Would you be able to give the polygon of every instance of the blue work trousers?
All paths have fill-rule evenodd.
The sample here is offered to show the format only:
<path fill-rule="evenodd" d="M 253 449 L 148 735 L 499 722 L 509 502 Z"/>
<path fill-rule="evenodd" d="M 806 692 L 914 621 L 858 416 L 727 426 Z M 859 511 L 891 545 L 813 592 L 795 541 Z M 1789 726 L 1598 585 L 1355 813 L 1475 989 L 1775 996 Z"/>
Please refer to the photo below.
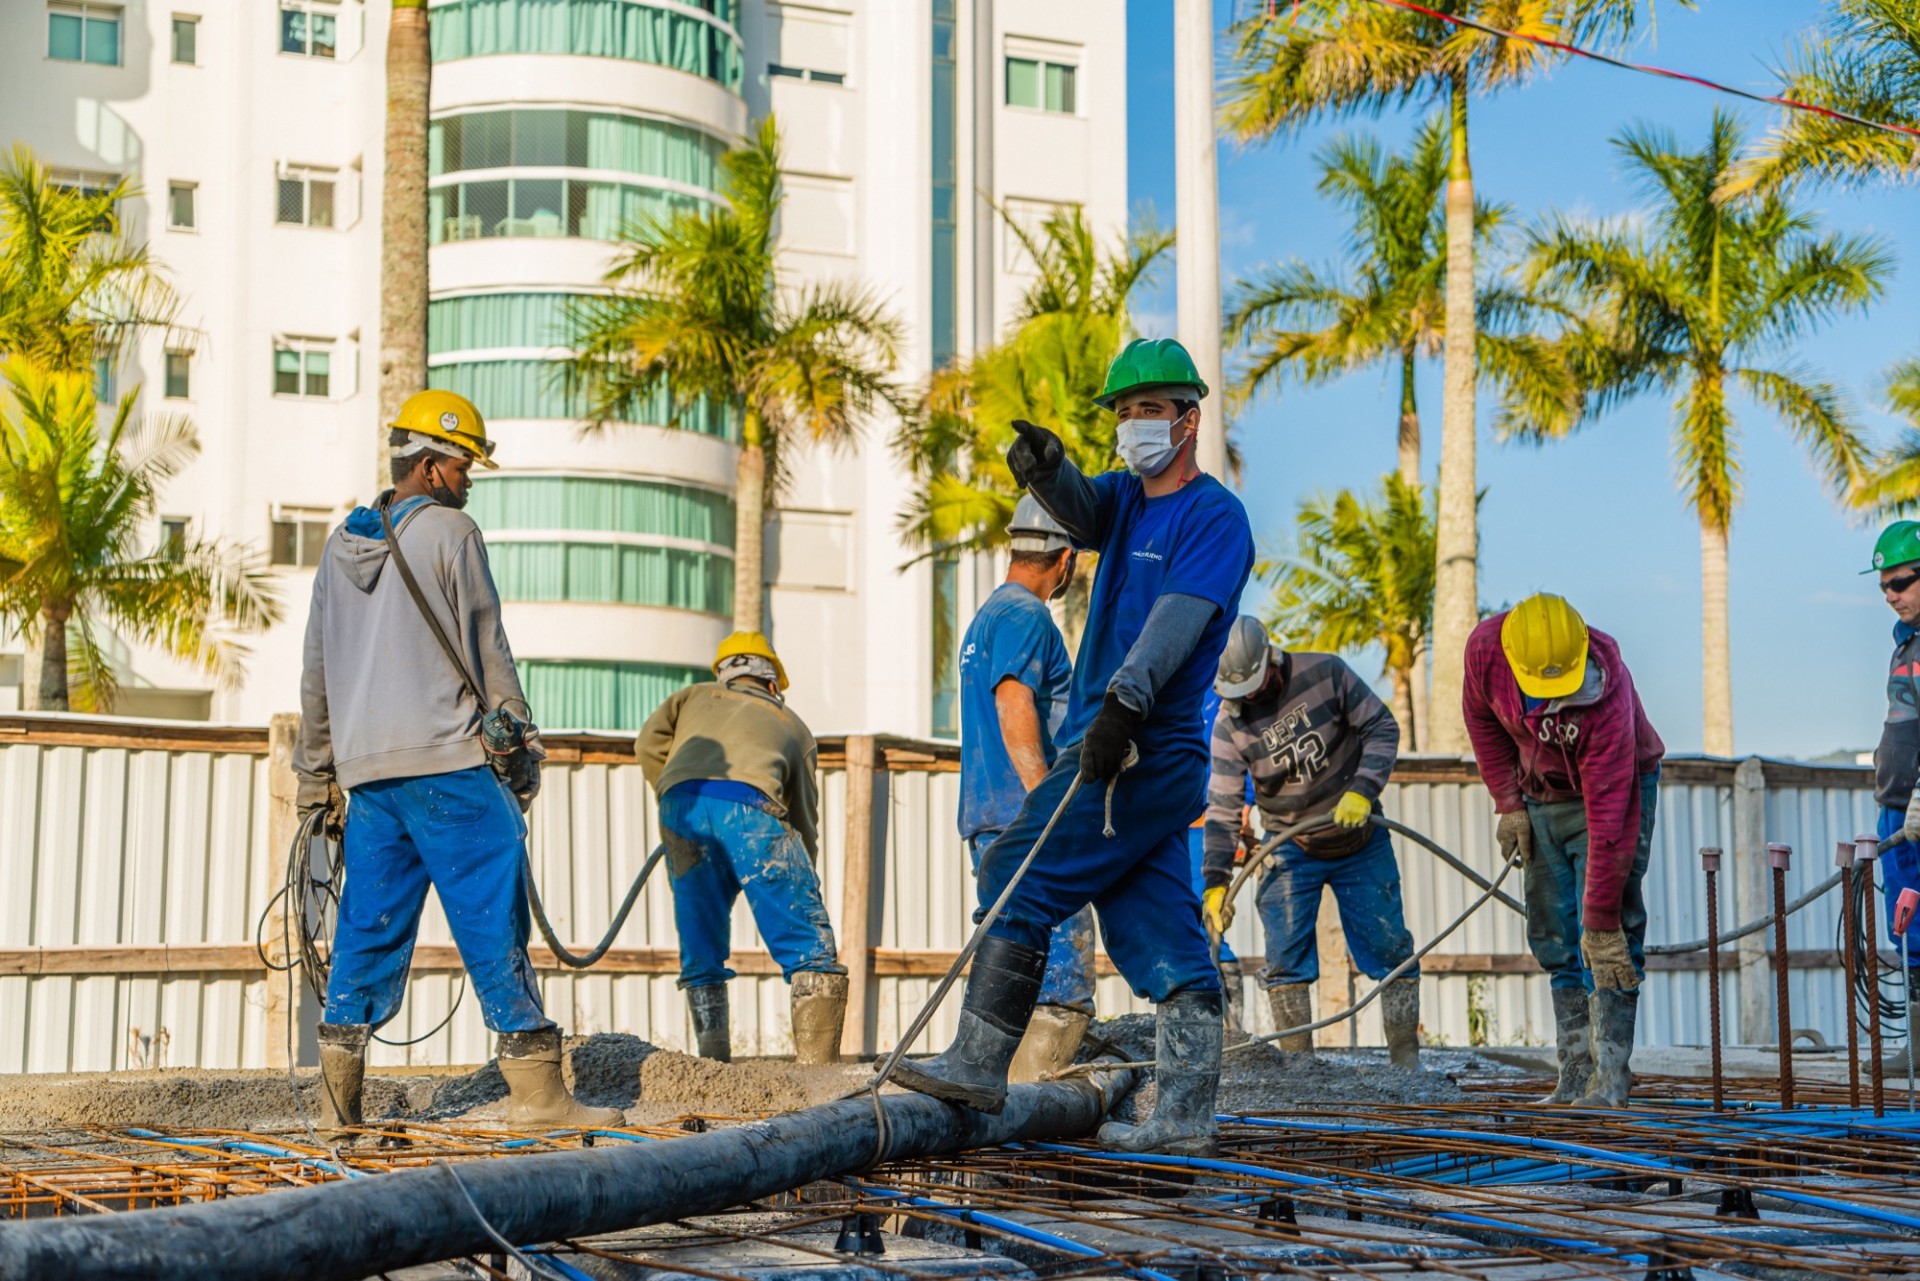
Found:
<path fill-rule="evenodd" d="M 1879 812 L 1877 832 L 1883 843 L 1880 849 L 1878 881 L 1884 897 L 1886 918 L 1882 925 L 1887 945 L 1897 953 L 1900 948 L 1900 940 L 1892 923 L 1901 891 L 1910 888 L 1920 891 L 1920 851 L 1913 844 L 1898 840 L 1898 834 L 1903 828 L 1905 811 L 1883 808 Z M 1911 958 L 1920 958 L 1920 912 L 1906 933 Z"/>
<path fill-rule="evenodd" d="M 1063 1006 L 1092 1016 L 1095 1012 L 1095 922 L 1093 910 L 1089 907 L 1081 910 L 1053 929 L 1049 937 L 1047 965 L 1037 1003 Z M 988 831 L 977 834 L 968 844 L 974 872 L 978 876 L 983 853 L 1000 833 Z"/>
<path fill-rule="evenodd" d="M 1112 837 L 1105 837 L 1107 784 L 1083 783 L 989 933 L 1038 949 L 1046 948 L 1051 931 L 1091 902 L 1108 952 L 1136 995 L 1157 1003 L 1180 991 L 1217 992 L 1221 987 L 1201 918 L 1188 855 L 1186 828 L 1204 807 L 1208 768 L 1204 753 L 1175 751 L 1150 755 L 1120 776 L 1112 792 Z M 1062 750 L 1044 779 L 1027 797 L 1017 818 L 983 854 L 974 920 L 982 920 L 1045 829 L 1079 771 L 1080 750 L 1078 743 Z"/>
<path fill-rule="evenodd" d="M 384 1025 L 394 1016 L 403 996 L 419 920 L 429 885 L 435 889 L 479 1001 L 486 1026 L 496 1032 L 524 1032 L 550 1027 L 526 949 L 530 928 L 524 873 L 526 826 L 516 803 L 487 765 L 450 773 L 367 783 L 351 789 L 343 849 L 346 881 L 339 907 L 324 1018 L 327 1023 Z"/>
<path fill-rule="evenodd" d="M 763 939 L 788 981 L 800 971 L 846 973 L 837 960 L 837 945 L 816 875 L 801 837 L 783 820 L 748 802 L 699 794 L 676 787 L 660 799 L 660 819 L 665 832 L 681 959 L 681 989 L 721 984 L 735 976 L 726 963 L 731 951 L 731 910 L 743 891 Z"/>
<path fill-rule="evenodd" d="M 1280 846 L 1258 889 L 1257 906 L 1265 930 L 1267 967 L 1262 979 L 1265 987 L 1310 983 L 1319 977 L 1316 929 L 1324 889 L 1333 891 L 1349 953 L 1357 967 L 1370 978 L 1378 981 L 1413 954 L 1414 942 L 1405 922 L 1399 873 L 1388 830 L 1375 825 L 1367 844 L 1351 854 L 1335 858 L 1314 857 L 1292 841 Z M 1418 976 L 1417 964 L 1401 977 Z"/>
<path fill-rule="evenodd" d="M 1583 801 L 1549 803 L 1526 800 L 1534 841 L 1533 855 L 1524 868 L 1524 891 L 1528 945 L 1556 989 L 1592 990 L 1592 980 L 1579 951 L 1589 842 Z M 1637 976 L 1644 978 L 1644 941 L 1648 917 L 1641 888 L 1649 861 L 1658 801 L 1658 772 L 1640 778 L 1640 821 L 1634 857 L 1623 894 L 1621 924 Z"/>
<path fill-rule="evenodd" d="M 1189 858 L 1195 892 L 1203 896 L 1205 890 L 1203 828 L 1190 826 L 1187 833 Z M 1222 966 L 1238 965 L 1238 956 L 1223 936 L 1219 942 L 1218 959 Z"/>

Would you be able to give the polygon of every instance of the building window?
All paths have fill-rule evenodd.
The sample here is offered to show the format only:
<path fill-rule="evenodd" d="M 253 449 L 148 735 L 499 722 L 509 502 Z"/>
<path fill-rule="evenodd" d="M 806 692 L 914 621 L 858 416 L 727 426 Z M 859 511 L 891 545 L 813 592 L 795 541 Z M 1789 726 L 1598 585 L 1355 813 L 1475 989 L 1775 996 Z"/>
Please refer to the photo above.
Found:
<path fill-rule="evenodd" d="M 190 353 L 182 351 L 166 351 L 164 359 L 164 394 L 167 399 L 190 399 Z"/>
<path fill-rule="evenodd" d="M 273 512 L 270 529 L 270 563 L 277 566 L 312 568 L 318 565 L 331 528 L 331 514 L 325 510 L 282 507 Z"/>
<path fill-rule="evenodd" d="M 686 686 L 712 677 L 706 669 L 645 662 L 607 662 L 530 659 L 517 664 L 526 699 L 548 733 L 561 729 L 601 730 L 635 732 L 669 695 Z"/>
<path fill-rule="evenodd" d="M 193 230 L 196 226 L 196 184 L 186 183 L 170 183 L 168 189 L 168 224 L 170 228 L 180 230 Z"/>
<path fill-rule="evenodd" d="M 116 373 L 117 353 L 109 348 L 98 355 L 95 362 L 95 380 L 94 389 L 97 402 L 103 405 L 112 404 L 116 399 Z"/>
<path fill-rule="evenodd" d="M 117 66 L 120 62 L 121 24 L 122 17 L 120 9 L 97 4 L 55 3 L 48 6 L 48 57 L 57 60 Z"/>
<path fill-rule="evenodd" d="M 337 52 L 338 15 L 336 6 L 309 0 L 280 0 L 281 52 L 306 57 L 333 59 Z"/>
<path fill-rule="evenodd" d="M 172 20 L 172 62 L 181 65 L 197 65 L 197 35 L 199 18 L 175 16 Z"/>
<path fill-rule="evenodd" d="M 1006 62 L 1006 105 L 1066 114 L 1076 113 L 1076 70 L 1075 66 L 1025 58 L 1007 57 Z"/>
<path fill-rule="evenodd" d="M 279 395 L 325 398 L 330 394 L 331 368 L 331 343 L 317 340 L 282 339 L 276 341 L 274 356 L 274 394 Z"/>
<path fill-rule="evenodd" d="M 431 122 L 429 133 L 429 175 L 436 177 L 465 170 L 536 166 L 622 172 L 659 178 L 712 193 L 721 190 L 720 164 L 727 143 L 702 131 L 657 120 L 574 109 L 528 108 L 453 114 Z"/>
<path fill-rule="evenodd" d="M 767 70 L 769 76 L 775 78 L 788 78 L 837 85 L 844 84 L 846 78 L 844 73 L 834 72 L 788 66 L 776 63 L 769 63 Z"/>
<path fill-rule="evenodd" d="M 931 151 L 931 351 L 933 367 L 939 369 L 950 363 L 957 350 L 957 200 L 956 39 L 955 0 L 932 0 Z"/>
<path fill-rule="evenodd" d="M 552 178 L 516 178 L 437 186 L 429 190 L 429 243 L 492 238 L 581 238 L 613 241 L 624 227 L 669 219 L 681 212 L 707 208 L 710 200 L 678 191 L 621 183 Z"/>
<path fill-rule="evenodd" d="M 526 0 L 509 5 L 497 0 L 451 0 L 432 6 L 431 56 L 435 65 L 466 58 L 513 54 L 562 54 L 630 60 L 668 67 L 708 79 L 737 94 L 743 77 L 742 45 L 735 31 L 688 10 L 701 10 L 730 23 L 733 3 L 675 0 L 654 4 L 639 0 Z"/>
<path fill-rule="evenodd" d="M 277 206 L 276 221 L 281 224 L 328 228 L 335 226 L 335 196 L 337 185 L 337 171 L 293 168 L 286 171 L 277 179 Z"/>
<path fill-rule="evenodd" d="M 948 552 L 932 559 L 932 609 L 931 702 L 930 733 L 936 737 L 957 738 L 959 733 L 959 688 L 957 654 L 959 635 L 959 604 L 960 558 Z"/>
<path fill-rule="evenodd" d="M 188 517 L 162 517 L 160 524 L 160 536 L 157 554 L 164 560 L 178 562 L 184 559 L 188 538 Z"/>

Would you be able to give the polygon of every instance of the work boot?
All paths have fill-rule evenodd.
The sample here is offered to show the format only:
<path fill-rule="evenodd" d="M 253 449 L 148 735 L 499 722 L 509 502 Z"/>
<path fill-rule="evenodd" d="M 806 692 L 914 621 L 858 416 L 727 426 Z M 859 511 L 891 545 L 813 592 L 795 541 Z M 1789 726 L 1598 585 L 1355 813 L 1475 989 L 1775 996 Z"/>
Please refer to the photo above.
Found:
<path fill-rule="evenodd" d="M 1303 1026 L 1312 1022 L 1311 984 L 1283 984 L 1267 988 L 1268 996 L 1276 1031 Z M 1295 1053 L 1311 1053 L 1313 1048 L 1312 1032 L 1300 1032 L 1278 1038 L 1276 1043 L 1279 1050 Z"/>
<path fill-rule="evenodd" d="M 1593 1078 L 1584 1094 L 1573 1106 L 1591 1108 L 1624 1108 L 1627 1104 L 1632 1081 L 1630 1061 L 1634 1041 L 1639 997 L 1639 990 L 1597 989 L 1592 993 L 1590 1020 L 1592 1031 Z"/>
<path fill-rule="evenodd" d="M 1032 1015 L 1046 967 L 1047 951 L 989 935 L 975 953 L 955 1039 L 946 1051 L 930 1060 L 900 1060 L 891 1079 L 904 1087 L 990 1114 L 999 1114 L 1005 1107 L 1008 1070 Z"/>
<path fill-rule="evenodd" d="M 1009 1069 L 1009 1080 L 1017 1083 L 1039 1081 L 1072 1065 L 1091 1020 L 1090 1015 L 1065 1006 L 1043 1003 L 1036 1007 Z"/>
<path fill-rule="evenodd" d="M 1382 1020 L 1391 1062 L 1394 1066 L 1419 1070 L 1418 1035 L 1419 1011 L 1419 981 L 1417 977 L 1401 977 L 1385 985 L 1380 998 Z"/>
<path fill-rule="evenodd" d="M 1237 967 L 1221 966 L 1221 976 L 1225 999 L 1225 1028 L 1235 1042 L 1247 1039 L 1244 1017 L 1244 983 Z"/>
<path fill-rule="evenodd" d="M 1097 1132 L 1100 1145 L 1117 1151 L 1185 1156 L 1210 1156 L 1216 1153 L 1215 1102 L 1219 1083 L 1224 1030 L 1224 998 L 1221 992 L 1181 991 L 1157 1006 L 1156 1103 L 1152 1117 L 1138 1126 L 1109 1121 Z"/>
<path fill-rule="evenodd" d="M 1556 1045 L 1560 1078 L 1552 1093 L 1536 1101 L 1541 1105 L 1562 1105 L 1572 1103 L 1585 1094 L 1592 1079 L 1593 1063 L 1589 1000 L 1586 993 L 1578 989 L 1554 987 L 1551 992 L 1556 1021 Z"/>
<path fill-rule="evenodd" d="M 727 986 L 722 983 L 688 988 L 686 992 L 695 1036 L 696 1053 L 700 1057 L 724 1063 L 731 1062 L 729 998 Z"/>
<path fill-rule="evenodd" d="M 322 1088 L 320 1094 L 320 1128 L 335 1129 L 362 1125 L 362 1101 L 366 1050 L 371 1030 L 369 1024 L 336 1024 L 322 1023 L 317 1026 Z"/>
<path fill-rule="evenodd" d="M 562 1034 L 556 1026 L 532 1031 L 499 1034 L 497 1063 L 509 1090 L 508 1124 L 516 1128 L 537 1127 L 596 1128 L 622 1124 L 625 1116 L 620 1109 L 592 1107 L 580 1104 L 567 1089 L 562 1078 Z"/>
<path fill-rule="evenodd" d="M 794 975 L 791 987 L 791 1021 L 797 1063 L 807 1065 L 831 1064 L 838 1061 L 847 1004 L 849 980 L 846 974 L 803 971 Z"/>

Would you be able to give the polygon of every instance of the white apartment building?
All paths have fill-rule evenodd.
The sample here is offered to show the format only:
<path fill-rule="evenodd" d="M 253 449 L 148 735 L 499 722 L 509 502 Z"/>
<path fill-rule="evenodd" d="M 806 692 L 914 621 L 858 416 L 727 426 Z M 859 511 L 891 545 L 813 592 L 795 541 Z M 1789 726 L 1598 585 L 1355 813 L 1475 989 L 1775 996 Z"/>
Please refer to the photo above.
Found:
<path fill-rule="evenodd" d="M 558 372 L 570 299 L 604 289 L 616 229 L 637 216 L 719 200 L 718 156 L 772 111 L 786 143 L 782 259 L 792 283 L 847 277 L 875 291 L 905 324 L 904 385 L 996 336 L 1028 277 L 1005 217 L 1031 221 L 1055 203 L 1081 205 L 1104 236 L 1126 225 L 1125 0 L 433 0 L 429 381 L 471 396 L 487 417 L 504 468 L 479 480 L 469 509 L 484 528 L 535 717 L 551 728 L 633 729 L 669 690 L 701 675 L 731 620 L 734 446 L 721 413 L 669 428 L 658 410 L 588 437 Z M 375 492 L 380 180 L 387 5 L 376 0 L 5 1 L 0 59 L 0 141 L 22 140 L 75 183 L 133 176 L 144 190 L 130 213 L 185 295 L 195 342 L 120 353 L 111 374 L 120 391 L 139 381 L 146 410 L 188 413 L 202 434 L 203 455 L 167 493 L 156 542 L 181 529 L 249 541 L 271 552 L 289 618 L 255 641 L 245 682 L 219 691 L 200 673 L 134 647 L 123 655 L 124 710 L 253 722 L 294 707 L 311 566 L 331 525 Z M 982 558 L 911 561 L 895 530 L 910 488 L 888 444 L 897 424 L 874 420 L 853 449 L 801 451 L 768 541 L 768 627 L 794 678 L 793 704 L 819 730 L 956 733 L 952 644 L 999 568 Z"/>

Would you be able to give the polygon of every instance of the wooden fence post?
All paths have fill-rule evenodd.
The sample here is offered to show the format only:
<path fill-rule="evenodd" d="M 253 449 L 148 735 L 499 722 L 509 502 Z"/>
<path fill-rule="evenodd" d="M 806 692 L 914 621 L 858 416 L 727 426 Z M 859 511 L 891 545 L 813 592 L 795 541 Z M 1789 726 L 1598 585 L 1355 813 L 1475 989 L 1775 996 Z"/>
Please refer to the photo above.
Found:
<path fill-rule="evenodd" d="M 1771 881 L 1766 849 L 1765 774 L 1761 759 L 1754 757 L 1741 761 L 1734 772 L 1732 823 L 1733 827 L 1734 919 L 1741 924 L 1766 915 L 1771 909 Z M 1774 979 L 1768 955 L 1768 932 L 1763 929 L 1737 941 L 1738 971 L 1739 1042 L 1750 1045 L 1767 1043 L 1773 1035 Z"/>
<path fill-rule="evenodd" d="M 1334 894 L 1327 892 L 1322 896 L 1316 921 L 1316 939 L 1319 967 L 1315 1021 L 1345 1013 L 1352 1005 L 1353 965 Z M 1356 1020 L 1351 1019 L 1318 1030 L 1312 1036 L 1312 1044 L 1324 1048 L 1344 1048 L 1358 1044 Z"/>
<path fill-rule="evenodd" d="M 280 713 L 271 718 L 268 735 L 267 791 L 268 803 L 267 841 L 268 895 L 274 895 L 285 882 L 288 855 L 298 824 L 296 801 L 297 782 L 290 762 L 301 718 L 295 713 Z M 295 1019 L 294 1046 L 298 1054 L 301 974 L 298 969 L 268 970 L 265 991 L 265 1066 L 283 1070 L 288 1067 L 287 1019 Z M 298 929 L 298 906 L 283 898 L 277 899 L 263 926 L 263 941 L 267 957 L 276 966 L 285 965 L 297 952 L 288 950 L 289 928 Z"/>
<path fill-rule="evenodd" d="M 853 1058 L 877 1052 L 877 1006 L 874 999 L 873 953 L 878 882 L 877 862 L 885 856 L 884 828 L 876 822 L 875 787 L 878 754 L 874 735 L 848 735 L 845 744 L 846 796 L 842 909 L 839 936 L 840 959 L 849 970 L 849 989 L 841 1050 L 843 1055 Z"/>

